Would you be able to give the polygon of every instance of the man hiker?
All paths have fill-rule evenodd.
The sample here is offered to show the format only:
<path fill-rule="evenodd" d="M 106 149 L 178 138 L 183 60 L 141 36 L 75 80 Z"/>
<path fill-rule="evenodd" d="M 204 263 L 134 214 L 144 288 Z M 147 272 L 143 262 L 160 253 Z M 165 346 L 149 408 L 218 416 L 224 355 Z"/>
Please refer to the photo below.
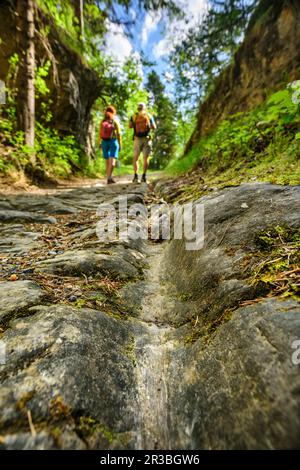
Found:
<path fill-rule="evenodd" d="M 138 103 L 138 112 L 134 114 L 131 118 L 129 123 L 129 127 L 134 129 L 134 145 L 133 162 L 134 174 L 133 183 L 138 182 L 138 161 L 141 151 L 143 154 L 144 161 L 143 164 L 143 174 L 140 182 L 146 182 L 146 174 L 148 167 L 148 159 L 151 153 L 152 149 L 152 145 L 150 131 L 152 130 L 156 130 L 156 125 L 154 119 L 151 115 L 147 113 L 145 103 Z"/>
<path fill-rule="evenodd" d="M 122 142 L 120 129 L 120 125 L 116 117 L 116 109 L 112 106 L 108 106 L 105 111 L 104 117 L 100 124 L 98 143 L 100 147 L 100 140 L 104 159 L 106 162 L 106 166 L 107 184 L 115 183 L 115 181 L 112 177 L 113 170 L 115 166 L 116 160 L 118 158 L 118 154 L 121 149 Z"/>

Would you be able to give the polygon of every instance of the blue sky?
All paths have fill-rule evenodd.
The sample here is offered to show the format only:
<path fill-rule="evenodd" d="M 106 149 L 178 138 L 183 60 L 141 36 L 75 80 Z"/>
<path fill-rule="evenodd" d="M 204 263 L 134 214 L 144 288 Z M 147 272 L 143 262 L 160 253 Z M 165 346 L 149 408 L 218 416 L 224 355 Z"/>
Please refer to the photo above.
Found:
<path fill-rule="evenodd" d="M 183 35 L 188 28 L 197 22 L 207 7 L 208 0 L 175 0 L 181 6 L 187 14 L 189 19 L 188 24 L 181 20 L 171 20 L 161 11 L 150 13 L 143 12 L 137 14 L 135 9 L 131 9 L 128 15 L 130 19 L 135 19 L 135 25 L 131 30 L 132 34 L 132 38 L 126 36 L 126 32 L 124 27 L 119 25 L 112 25 L 112 31 L 108 36 L 108 42 L 110 51 L 121 61 L 134 52 L 139 54 L 142 52 L 147 60 L 156 63 L 155 69 L 163 79 L 171 93 L 171 87 L 170 83 L 172 79 L 167 61 L 168 54 L 172 53 L 172 44 L 174 40 L 175 33 Z M 124 18 L 124 12 L 119 7 L 117 10 L 121 17 Z M 144 75 L 148 70 L 144 68 Z"/>

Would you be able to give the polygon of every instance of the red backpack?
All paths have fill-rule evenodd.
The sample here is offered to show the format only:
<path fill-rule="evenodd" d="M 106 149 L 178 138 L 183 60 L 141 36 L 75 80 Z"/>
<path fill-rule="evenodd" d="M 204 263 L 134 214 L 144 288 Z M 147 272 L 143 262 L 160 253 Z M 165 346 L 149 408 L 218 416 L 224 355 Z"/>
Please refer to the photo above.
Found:
<path fill-rule="evenodd" d="M 112 138 L 114 131 L 114 120 L 104 119 L 101 124 L 100 131 L 100 135 L 101 139 L 106 140 L 108 140 Z"/>

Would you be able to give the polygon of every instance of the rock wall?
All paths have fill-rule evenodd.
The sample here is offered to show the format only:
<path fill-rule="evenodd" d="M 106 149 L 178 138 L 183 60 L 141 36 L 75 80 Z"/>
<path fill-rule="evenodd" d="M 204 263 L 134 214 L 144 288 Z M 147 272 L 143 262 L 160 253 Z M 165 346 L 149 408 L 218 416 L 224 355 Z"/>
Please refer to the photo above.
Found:
<path fill-rule="evenodd" d="M 88 154 L 93 154 L 93 145 L 92 138 L 89 132 L 91 107 L 101 91 L 101 85 L 97 74 L 85 64 L 80 56 L 65 44 L 55 26 L 41 11 L 37 9 L 36 28 L 36 56 L 38 60 L 38 65 L 44 64 L 48 60 L 52 61 L 47 84 L 50 90 L 52 103 L 51 108 L 53 116 L 52 126 L 59 131 L 60 135 L 74 135 L 78 143 L 82 145 Z M 5 81 L 9 67 L 9 58 L 17 51 L 16 34 L 16 1 L 3 0 L 0 6 L 0 35 L 1 39 L 0 50 L 0 79 Z M 37 114 L 38 116 L 41 103 L 37 102 Z M 48 34 L 43 34 L 47 28 Z"/>
<path fill-rule="evenodd" d="M 251 21 L 244 41 L 236 53 L 232 64 L 225 69 L 216 82 L 215 89 L 200 106 L 196 128 L 186 148 L 187 152 L 201 138 L 209 133 L 224 119 L 232 114 L 249 110 L 257 106 L 264 101 L 271 90 L 275 90 L 283 86 L 286 82 L 294 80 L 299 77 L 300 63 L 300 0 L 278 0 L 274 2 L 263 0 L 260 4 Z"/>

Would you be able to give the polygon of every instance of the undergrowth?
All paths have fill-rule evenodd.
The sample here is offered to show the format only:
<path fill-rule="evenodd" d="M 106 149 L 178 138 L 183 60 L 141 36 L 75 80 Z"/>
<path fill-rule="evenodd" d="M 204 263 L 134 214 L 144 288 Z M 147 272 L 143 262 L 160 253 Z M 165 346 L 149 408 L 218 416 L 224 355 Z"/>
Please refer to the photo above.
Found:
<path fill-rule="evenodd" d="M 300 107 L 299 103 L 300 81 L 296 81 L 285 88 L 271 95 L 269 99 L 261 106 L 247 113 L 237 113 L 224 120 L 211 135 L 202 139 L 181 159 L 172 161 L 167 168 L 167 172 L 171 175 L 179 175 L 198 168 L 207 183 L 214 185 L 223 184 L 227 185 L 258 180 L 281 184 L 300 184 L 300 167 L 299 163 L 300 151 Z"/>
<path fill-rule="evenodd" d="M 18 89 L 16 88 L 15 79 L 20 60 L 18 54 L 13 54 L 9 59 L 10 68 L 7 77 L 6 95 L 7 99 L 6 105 L 0 108 L 0 173 L 5 176 L 11 176 L 16 175 L 17 180 L 20 174 L 27 174 L 32 172 L 31 164 L 34 155 L 35 162 L 35 172 L 44 173 L 51 176 L 64 178 L 76 174 L 86 174 L 90 176 L 95 176 L 101 171 L 99 161 L 93 159 L 88 163 L 88 158 L 85 154 L 84 150 L 76 141 L 74 135 L 61 135 L 52 126 L 53 119 L 51 94 L 47 84 L 47 79 L 51 65 L 49 60 L 42 66 L 37 67 L 36 71 L 35 90 L 36 100 L 41 102 L 41 108 L 38 113 L 35 125 L 35 146 L 33 150 L 24 144 L 24 133 L 18 129 L 17 104 Z"/>

